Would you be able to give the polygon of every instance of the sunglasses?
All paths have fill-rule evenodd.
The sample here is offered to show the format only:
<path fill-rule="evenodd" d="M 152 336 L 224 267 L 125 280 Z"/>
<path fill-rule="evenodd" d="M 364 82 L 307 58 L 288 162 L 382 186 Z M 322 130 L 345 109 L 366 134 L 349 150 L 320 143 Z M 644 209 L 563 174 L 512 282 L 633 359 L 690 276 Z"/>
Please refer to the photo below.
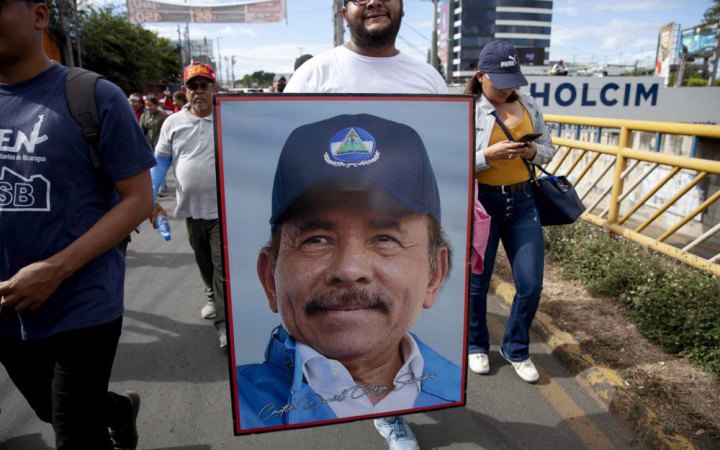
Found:
<path fill-rule="evenodd" d="M 350 2 L 351 2 L 357 6 L 364 6 L 368 4 L 371 0 L 346 0 L 345 3 L 346 4 Z M 381 0 L 383 3 L 390 0 Z"/>
<path fill-rule="evenodd" d="M 185 83 L 186 88 L 190 90 L 195 91 L 199 89 L 207 90 L 211 90 L 215 87 L 215 83 L 211 82 L 201 82 L 189 81 Z"/>

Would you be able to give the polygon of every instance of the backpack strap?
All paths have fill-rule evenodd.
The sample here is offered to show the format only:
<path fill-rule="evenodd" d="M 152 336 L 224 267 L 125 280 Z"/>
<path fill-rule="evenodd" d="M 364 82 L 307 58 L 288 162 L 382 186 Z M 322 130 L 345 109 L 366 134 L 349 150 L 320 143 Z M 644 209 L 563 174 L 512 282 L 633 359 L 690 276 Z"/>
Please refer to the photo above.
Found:
<path fill-rule="evenodd" d="M 100 143 L 100 121 L 95 96 L 95 87 L 97 80 L 104 77 L 96 73 L 79 67 L 70 68 L 66 76 L 65 85 L 66 98 L 69 110 L 72 116 L 81 127 L 83 136 L 87 146 L 94 167 L 98 173 L 102 183 L 112 190 L 112 185 L 102 173 L 102 162 L 99 149 Z M 131 238 L 130 234 L 119 242 L 118 246 L 124 255 Z"/>
<path fill-rule="evenodd" d="M 70 68 L 66 76 L 65 85 L 67 103 L 71 114 L 75 120 L 79 123 L 82 129 L 82 133 L 88 147 L 91 158 L 95 169 L 100 169 L 102 165 L 99 149 L 100 137 L 100 123 L 99 116 L 95 99 L 95 85 L 97 80 L 103 76 L 79 67 Z"/>

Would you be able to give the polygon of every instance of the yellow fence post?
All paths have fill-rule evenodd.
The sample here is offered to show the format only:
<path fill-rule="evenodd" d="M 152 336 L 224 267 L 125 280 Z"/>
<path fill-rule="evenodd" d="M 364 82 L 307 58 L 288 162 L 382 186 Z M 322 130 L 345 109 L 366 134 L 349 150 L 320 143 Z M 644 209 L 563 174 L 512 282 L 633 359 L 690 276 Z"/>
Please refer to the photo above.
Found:
<path fill-rule="evenodd" d="M 630 130 L 625 126 L 623 126 L 620 133 L 616 161 L 613 186 L 610 200 L 608 216 L 606 223 L 606 225 L 611 225 L 617 223 L 619 214 L 619 199 L 623 191 L 623 182 L 622 175 L 626 168 L 626 160 L 622 151 L 628 146 L 630 138 Z"/>
<path fill-rule="evenodd" d="M 697 254 L 689 252 L 700 243 L 708 241 L 720 232 L 720 224 L 694 224 L 690 235 L 676 236 L 679 231 L 703 211 L 720 202 L 720 193 L 713 184 L 705 194 L 705 200 L 677 223 L 670 226 L 671 216 L 653 227 L 648 226 L 678 201 L 688 195 L 707 174 L 720 175 L 720 161 L 653 152 L 631 148 L 633 132 L 661 133 L 682 136 L 700 136 L 720 140 L 720 126 L 565 116 L 545 114 L 545 121 L 551 123 L 587 126 L 618 130 L 620 134 L 617 145 L 603 144 L 575 139 L 553 137 L 552 142 L 559 147 L 566 148 L 567 152 L 559 152 L 553 163 L 555 172 L 578 151 L 596 153 L 574 182 L 580 190 L 581 183 L 587 188 L 580 198 L 599 192 L 594 204 L 580 217 L 585 221 L 602 228 L 611 233 L 655 250 L 706 272 L 720 276 L 720 255 L 715 238 Z M 589 178 L 595 164 L 602 154 L 615 158 L 614 167 L 612 160 Z M 659 183 L 649 178 L 650 171 L 664 165 L 668 172 Z M 683 170 L 699 172 L 697 176 L 688 184 L 683 177 L 678 176 Z M 571 163 L 566 175 L 581 165 L 581 157 Z M 656 203 L 669 194 L 668 189 L 672 190 L 673 197 L 660 206 Z M 600 214 L 594 212 L 599 203 L 610 200 Z M 636 192 L 635 198 L 628 195 L 641 184 L 647 192 Z M 625 215 L 621 215 L 621 203 L 627 199 Z M 606 176 L 612 178 L 613 186 L 601 185 L 608 182 Z M 643 168 L 643 163 L 655 164 L 651 169 Z M 630 174 L 640 164 L 641 173 Z M 690 244 L 680 248 L 687 239 L 694 239 Z M 627 194 L 624 185 L 625 179 L 629 182 Z M 662 197 L 656 196 L 664 187 L 665 191 Z M 630 229 L 643 221 L 637 230 Z M 698 237 L 707 227 L 711 228 Z M 672 245 L 666 244 L 669 239 Z"/>

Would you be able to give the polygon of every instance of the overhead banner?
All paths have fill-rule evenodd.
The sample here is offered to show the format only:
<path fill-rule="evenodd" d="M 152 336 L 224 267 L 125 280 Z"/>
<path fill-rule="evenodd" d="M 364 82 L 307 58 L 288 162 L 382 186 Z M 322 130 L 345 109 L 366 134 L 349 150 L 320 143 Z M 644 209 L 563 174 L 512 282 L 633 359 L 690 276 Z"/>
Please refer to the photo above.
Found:
<path fill-rule="evenodd" d="M 474 177 L 474 99 L 470 96 L 251 95 L 215 95 L 216 159 L 227 306 L 230 378 L 236 435 L 463 406 L 465 401 L 467 302 Z"/>
<path fill-rule="evenodd" d="M 186 23 L 190 22 L 197 23 L 264 23 L 279 22 L 286 19 L 286 0 L 192 0 L 188 1 L 180 0 L 126 0 L 130 23 L 149 23 L 163 22 Z"/>

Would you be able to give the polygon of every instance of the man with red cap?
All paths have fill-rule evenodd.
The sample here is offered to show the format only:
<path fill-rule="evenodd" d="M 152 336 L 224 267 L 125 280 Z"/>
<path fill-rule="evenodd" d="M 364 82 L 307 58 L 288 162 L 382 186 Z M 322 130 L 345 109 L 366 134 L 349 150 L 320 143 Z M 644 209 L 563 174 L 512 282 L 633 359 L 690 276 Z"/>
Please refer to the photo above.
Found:
<path fill-rule="evenodd" d="M 155 151 L 158 166 L 151 171 L 155 198 L 171 164 L 174 168 L 174 173 L 177 184 L 177 203 L 174 213 L 174 217 L 185 219 L 189 239 L 209 300 L 201 310 L 201 317 L 214 320 L 221 349 L 227 345 L 224 305 L 225 297 L 222 267 L 216 186 L 212 94 L 218 92 L 214 71 L 208 64 L 192 63 L 184 69 L 182 90 L 189 102 L 178 112 L 169 116 L 163 124 Z M 155 225 L 159 215 L 166 215 L 164 209 L 156 203 L 150 220 Z"/>

